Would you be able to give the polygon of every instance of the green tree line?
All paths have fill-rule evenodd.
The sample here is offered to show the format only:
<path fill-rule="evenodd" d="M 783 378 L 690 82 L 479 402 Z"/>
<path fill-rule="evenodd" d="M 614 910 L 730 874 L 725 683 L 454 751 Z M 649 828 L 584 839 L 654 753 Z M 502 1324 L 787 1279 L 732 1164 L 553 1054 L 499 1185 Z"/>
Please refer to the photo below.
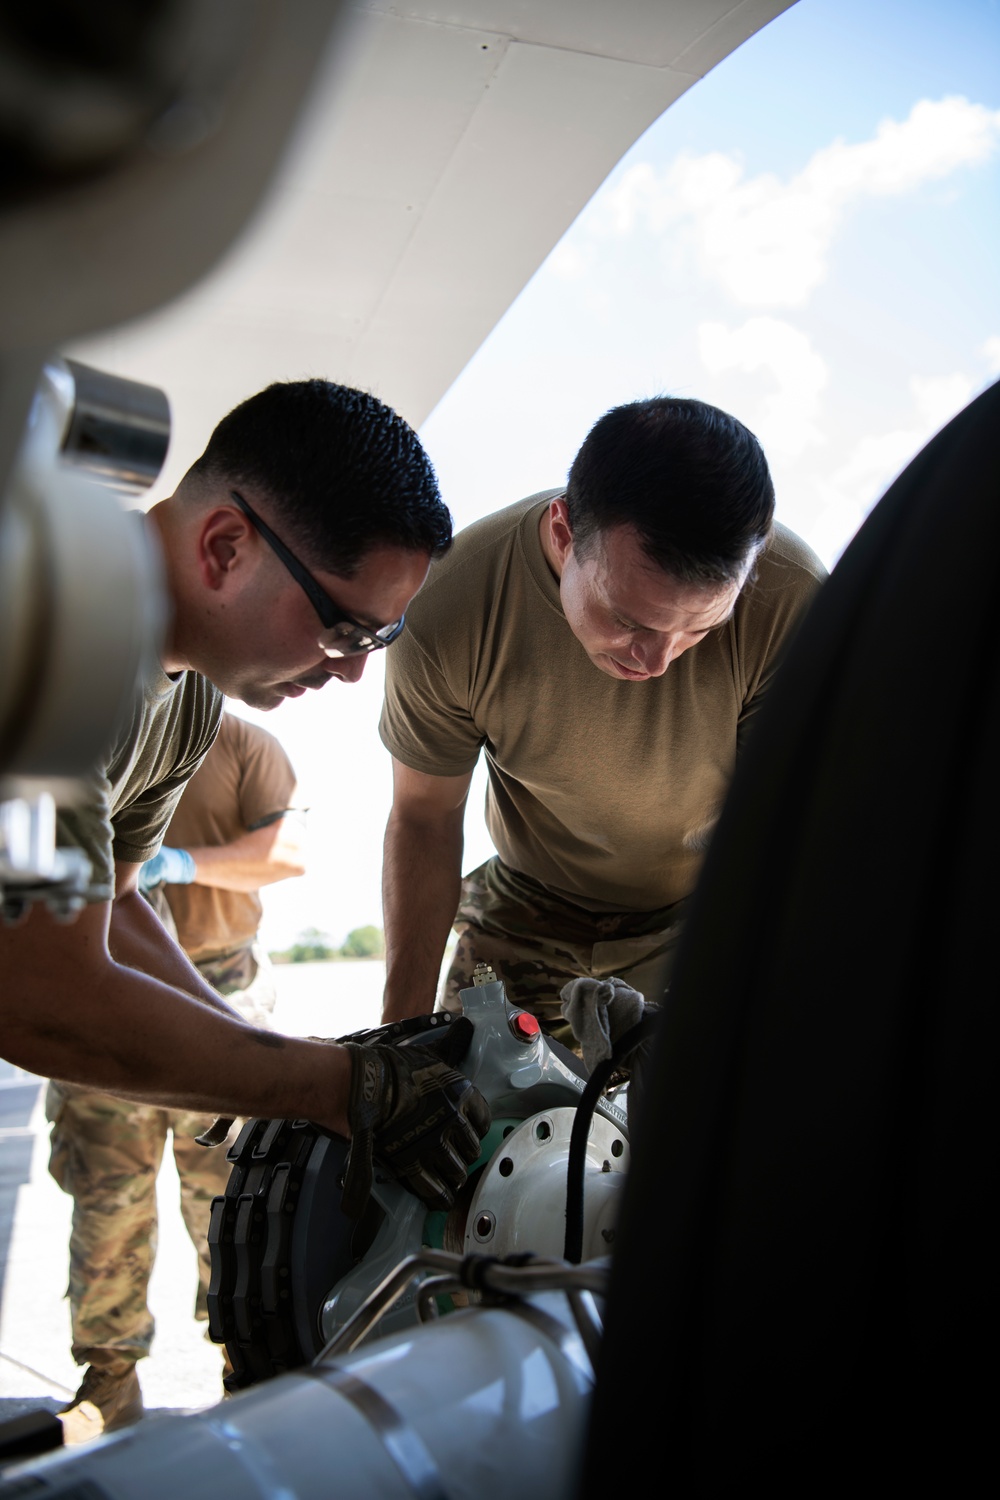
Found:
<path fill-rule="evenodd" d="M 373 925 L 367 925 L 351 930 L 340 946 L 336 946 L 329 940 L 329 935 L 314 927 L 304 929 L 290 948 L 269 954 L 274 963 L 299 963 L 315 961 L 328 961 L 341 959 L 384 958 L 384 935 L 382 929 Z"/>

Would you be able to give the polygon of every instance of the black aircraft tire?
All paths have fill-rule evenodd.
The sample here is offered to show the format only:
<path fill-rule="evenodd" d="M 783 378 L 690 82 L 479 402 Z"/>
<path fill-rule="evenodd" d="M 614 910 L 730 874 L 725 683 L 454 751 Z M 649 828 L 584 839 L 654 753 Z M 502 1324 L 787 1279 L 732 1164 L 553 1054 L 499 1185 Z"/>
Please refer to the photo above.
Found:
<path fill-rule="evenodd" d="M 318 1318 L 324 1296 L 351 1266 L 351 1235 L 355 1226 L 339 1212 L 340 1182 L 348 1145 L 302 1120 L 249 1120 L 228 1155 L 234 1166 L 225 1193 L 213 1201 L 209 1233 L 211 1279 L 208 1300 L 210 1338 L 225 1345 L 232 1369 L 224 1379 L 228 1391 L 242 1389 L 309 1362 L 321 1349 Z"/>
<path fill-rule="evenodd" d="M 305 1120 L 255 1119 L 248 1120 L 227 1155 L 233 1167 L 225 1193 L 213 1200 L 209 1232 L 211 1275 L 208 1297 L 209 1335 L 214 1342 L 225 1344 L 232 1371 L 225 1376 L 225 1388 L 232 1393 L 311 1362 L 322 1348 L 319 1318 L 325 1299 L 337 1282 L 361 1261 L 376 1232 L 383 1212 L 373 1200 L 359 1222 L 347 1218 L 340 1210 L 342 1177 L 349 1144 Z M 345 1037 L 344 1041 L 435 1044 L 451 1022 L 450 1015 L 440 1013 Z"/>

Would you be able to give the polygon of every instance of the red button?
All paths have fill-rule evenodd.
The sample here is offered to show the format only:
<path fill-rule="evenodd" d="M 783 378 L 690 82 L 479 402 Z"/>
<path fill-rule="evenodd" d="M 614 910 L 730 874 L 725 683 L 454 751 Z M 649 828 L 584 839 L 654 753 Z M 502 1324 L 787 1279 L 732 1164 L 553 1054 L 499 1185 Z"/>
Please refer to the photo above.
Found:
<path fill-rule="evenodd" d="M 540 1024 L 534 1015 L 524 1012 L 516 1012 L 511 1015 L 509 1022 L 512 1033 L 519 1039 L 525 1041 L 533 1041 L 540 1033 Z"/>

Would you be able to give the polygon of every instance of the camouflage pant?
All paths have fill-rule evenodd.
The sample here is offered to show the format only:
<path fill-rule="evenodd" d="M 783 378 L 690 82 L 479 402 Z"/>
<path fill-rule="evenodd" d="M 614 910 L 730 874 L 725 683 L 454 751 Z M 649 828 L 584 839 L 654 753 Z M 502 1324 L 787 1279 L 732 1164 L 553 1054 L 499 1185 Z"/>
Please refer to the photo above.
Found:
<path fill-rule="evenodd" d="M 489 963 L 502 981 L 511 1002 L 534 1013 L 547 1033 L 578 1051 L 571 1029 L 561 1016 L 560 992 L 564 984 L 575 977 L 622 978 L 647 998 L 660 1000 L 668 982 L 681 930 L 685 903 L 641 914 L 592 912 L 558 898 L 494 858 L 465 877 L 456 921 L 457 943 L 442 991 L 441 1008 L 460 1012 L 459 991 L 471 985 L 476 963 Z"/>
<path fill-rule="evenodd" d="M 52 1123 L 49 1171 L 59 1186 L 73 1197 L 68 1289 L 72 1326 L 72 1352 L 77 1364 L 98 1363 L 112 1353 L 135 1361 L 149 1353 L 155 1327 L 146 1296 L 157 1245 L 156 1179 L 169 1134 L 180 1183 L 180 1210 L 199 1259 L 195 1317 L 207 1318 L 206 1297 L 210 1273 L 207 1234 L 212 1198 L 224 1191 L 231 1171 L 224 1146 L 206 1150 L 193 1139 L 211 1123 L 212 1116 L 136 1104 L 55 1081 L 47 1086 L 46 1113 Z M 264 955 L 248 950 L 199 963 L 199 972 L 247 1018 L 264 1025 L 275 1001 L 270 967 Z"/>

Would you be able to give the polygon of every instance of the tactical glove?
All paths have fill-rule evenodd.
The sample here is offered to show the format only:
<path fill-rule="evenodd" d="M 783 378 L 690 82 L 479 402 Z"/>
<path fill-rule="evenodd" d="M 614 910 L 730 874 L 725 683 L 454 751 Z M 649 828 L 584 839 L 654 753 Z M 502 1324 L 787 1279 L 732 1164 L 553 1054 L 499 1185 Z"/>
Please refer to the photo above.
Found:
<path fill-rule="evenodd" d="M 353 1133 L 344 1180 L 342 1207 L 347 1216 L 358 1219 L 368 1201 L 373 1181 L 373 1157 L 431 1209 L 450 1209 L 480 1151 L 480 1140 L 491 1124 L 490 1110 L 482 1095 L 442 1052 L 427 1047 L 345 1043 L 352 1067 L 348 1118 Z M 461 1021 L 454 1023 L 455 1034 L 463 1027 Z M 456 1034 L 454 1043 L 468 1040 Z"/>

